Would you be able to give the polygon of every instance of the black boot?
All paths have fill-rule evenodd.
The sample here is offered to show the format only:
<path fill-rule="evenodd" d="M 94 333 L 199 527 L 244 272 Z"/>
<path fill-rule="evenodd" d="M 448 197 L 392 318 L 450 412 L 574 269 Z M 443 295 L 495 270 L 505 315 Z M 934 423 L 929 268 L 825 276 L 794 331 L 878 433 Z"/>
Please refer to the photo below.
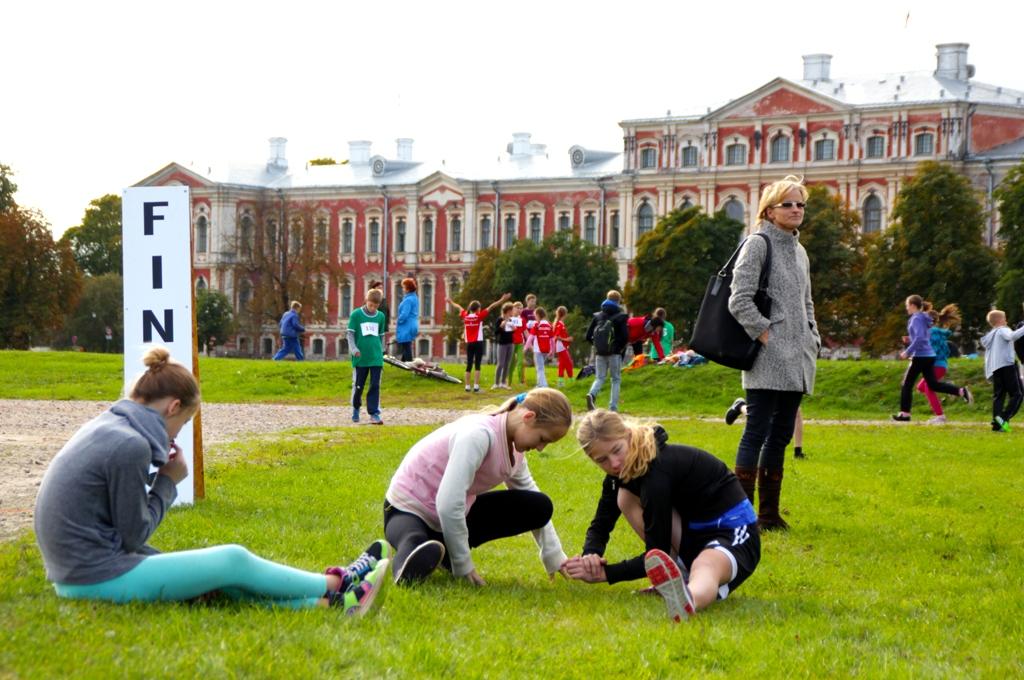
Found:
<path fill-rule="evenodd" d="M 753 505 L 757 479 L 758 469 L 754 467 L 741 466 L 737 465 L 734 471 L 749 500 Z"/>
<path fill-rule="evenodd" d="M 790 527 L 779 513 L 779 508 L 783 473 L 783 469 L 771 470 L 762 467 L 758 469 L 759 503 L 758 524 L 761 531 L 786 530 Z"/>

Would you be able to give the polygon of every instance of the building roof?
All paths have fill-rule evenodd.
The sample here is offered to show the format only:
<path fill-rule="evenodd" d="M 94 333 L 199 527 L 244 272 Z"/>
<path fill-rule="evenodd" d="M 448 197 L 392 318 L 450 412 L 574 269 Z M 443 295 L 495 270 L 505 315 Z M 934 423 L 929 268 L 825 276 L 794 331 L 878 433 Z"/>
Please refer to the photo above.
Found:
<path fill-rule="evenodd" d="M 969 158 L 983 160 L 1000 160 L 1007 159 L 1017 161 L 1024 159 L 1024 137 L 1018 139 L 977 154 L 972 154 Z"/>
<path fill-rule="evenodd" d="M 897 72 L 868 77 L 832 78 L 825 80 L 802 80 L 798 82 L 803 86 L 847 104 L 860 107 L 877 106 L 890 106 L 897 104 L 963 101 L 1001 105 L 1024 106 L 1024 91 L 1014 90 L 970 80 L 960 80 L 938 76 L 931 72 Z"/>

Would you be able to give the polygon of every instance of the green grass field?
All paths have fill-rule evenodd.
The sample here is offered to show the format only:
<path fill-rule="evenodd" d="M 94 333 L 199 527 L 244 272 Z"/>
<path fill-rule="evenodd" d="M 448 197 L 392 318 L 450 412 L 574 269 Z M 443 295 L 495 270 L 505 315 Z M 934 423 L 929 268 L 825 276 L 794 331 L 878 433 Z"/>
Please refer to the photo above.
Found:
<path fill-rule="evenodd" d="M 473 552 L 477 567 L 489 584 L 480 590 L 438 573 L 419 588 L 389 588 L 374 617 L 350 621 L 332 611 L 283 611 L 230 603 L 119 606 L 58 600 L 47 583 L 31 534 L 0 547 L 0 677 L 508 677 L 921 677 L 1010 678 L 1024 675 L 1024 539 L 1019 529 L 1024 503 L 1019 434 L 992 435 L 982 423 L 956 423 L 942 428 L 817 424 L 806 428 L 807 461 L 788 461 L 782 504 L 792 531 L 764 536 L 763 557 L 757 572 L 733 595 L 682 626 L 668 623 L 660 600 L 632 594 L 639 582 L 612 587 L 546 579 L 532 540 L 522 537 L 485 545 Z M 381 501 L 391 475 L 409 446 L 431 429 L 421 426 L 304 430 L 212 448 L 207 455 L 207 499 L 193 507 L 172 510 L 151 542 L 165 551 L 239 542 L 261 556 L 313 570 L 349 559 L 382 533 Z M 601 473 L 579 452 L 570 437 L 529 458 L 534 477 L 555 502 L 554 522 L 569 555 L 579 550 L 599 492 Z M 108 358 L 62 355 L 64 382 L 35 365 L 36 355 L 0 353 L 0 396 L 9 398 L 66 384 L 59 398 L 113 398 L 119 378 L 96 379 Z M 842 391 L 852 414 L 886 415 L 886 403 L 864 406 L 894 391 L 871 383 L 886 368 L 898 378 L 896 363 L 822 364 L 823 384 Z M 710 367 L 686 398 L 638 380 L 625 388 L 644 392 L 663 414 L 697 412 L 738 388 Z M 697 420 L 665 420 L 673 441 L 701 446 L 731 464 L 741 429 Z M 387 385 L 426 391 L 401 397 L 413 404 L 448 386 L 395 372 Z M 621 521 L 609 547 L 609 559 L 626 558 L 643 549 Z M 213 377 L 250 363 L 216 359 L 203 364 L 207 397 L 220 389 Z M 256 364 L 292 377 L 333 369 L 344 380 L 343 365 Z M 28 379 L 16 387 L 10 372 L 14 359 L 27 357 L 19 367 Z M 864 381 L 863 389 L 844 384 L 832 366 Z M 844 412 L 822 400 L 815 415 Z M 980 421 L 985 407 L 978 405 L 960 414 Z M 326 378 L 318 389 L 329 402 Z M 263 385 L 268 394 L 288 387 Z M 954 376 L 974 366 L 954 366 Z"/>
<path fill-rule="evenodd" d="M 247 402 L 313 404 L 347 404 L 351 383 L 351 366 L 346 362 L 278 362 L 203 357 L 199 363 L 205 401 L 237 403 Z M 115 400 L 122 389 L 122 356 L 60 352 L 35 353 L 0 351 L 0 398 Z M 652 415 L 720 416 L 736 396 L 742 395 L 739 372 L 715 365 L 704 365 L 689 369 L 650 367 L 623 374 L 621 408 L 629 414 Z M 885 419 L 898 409 L 899 387 L 905 362 L 868 360 L 862 361 L 819 361 L 815 396 L 805 399 L 805 415 L 810 418 Z M 482 373 L 483 393 L 467 394 L 458 386 L 419 376 L 385 365 L 382 398 L 383 408 L 408 406 L 475 409 L 502 399 L 507 393 L 486 391 L 493 382 L 494 367 L 486 365 Z M 968 383 L 975 392 L 977 403 L 972 408 L 955 399 L 947 402 L 949 419 L 987 422 L 991 387 L 984 379 L 981 360 L 953 359 L 948 379 L 958 384 Z M 564 392 L 581 408 L 592 380 L 569 381 Z M 915 393 L 915 413 L 922 419 L 931 415 L 923 396 Z M 462 365 L 448 364 L 445 370 L 460 379 L 464 376 Z M 606 403 L 609 389 L 606 385 L 600 403 Z M 533 370 L 528 368 L 528 383 L 533 385 Z M 548 370 L 549 383 L 554 383 L 554 371 Z"/>

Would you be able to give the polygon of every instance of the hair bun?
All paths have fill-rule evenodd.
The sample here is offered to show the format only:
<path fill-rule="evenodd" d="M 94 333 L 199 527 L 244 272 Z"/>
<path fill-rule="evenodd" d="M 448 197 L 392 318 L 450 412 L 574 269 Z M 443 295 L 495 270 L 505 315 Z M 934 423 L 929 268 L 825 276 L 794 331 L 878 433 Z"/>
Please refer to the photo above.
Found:
<path fill-rule="evenodd" d="M 170 357 L 170 353 L 166 348 L 157 346 L 152 348 L 147 351 L 143 358 L 144 365 L 151 371 L 159 370 L 168 364 Z"/>

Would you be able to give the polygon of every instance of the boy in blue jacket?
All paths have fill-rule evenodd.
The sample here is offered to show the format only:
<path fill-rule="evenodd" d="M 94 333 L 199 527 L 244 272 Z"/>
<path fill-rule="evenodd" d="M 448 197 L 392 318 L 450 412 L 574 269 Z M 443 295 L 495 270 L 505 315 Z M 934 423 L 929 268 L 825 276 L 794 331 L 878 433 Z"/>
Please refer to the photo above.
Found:
<path fill-rule="evenodd" d="M 298 361 L 305 360 L 299 337 L 305 330 L 300 321 L 301 302 L 292 301 L 289 310 L 282 317 L 280 321 L 280 333 L 284 346 L 272 357 L 275 361 L 283 359 L 290 353 L 294 353 Z"/>

